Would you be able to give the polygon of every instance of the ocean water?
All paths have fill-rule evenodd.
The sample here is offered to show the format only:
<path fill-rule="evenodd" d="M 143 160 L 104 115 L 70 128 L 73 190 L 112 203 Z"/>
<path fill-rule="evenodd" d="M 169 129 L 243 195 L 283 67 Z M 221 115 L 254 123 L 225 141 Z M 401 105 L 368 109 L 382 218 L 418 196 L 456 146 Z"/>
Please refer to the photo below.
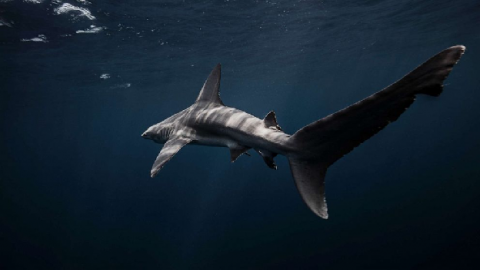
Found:
<path fill-rule="evenodd" d="M 272 0 L 243 1 L 81 0 L 0 0 L 0 264 L 2 269 L 373 269 L 467 269 L 479 267 L 480 245 L 480 108 L 480 2 L 473 0 L 443 1 L 383 0 L 354 1 Z M 286 158 L 277 156 L 278 171 L 268 169 L 258 155 L 243 156 L 231 165 L 227 148 L 188 146 L 181 150 L 153 180 L 148 174 L 161 146 L 139 137 L 146 128 L 191 105 L 210 71 L 218 62 L 223 66 L 221 93 L 223 102 L 261 118 L 273 109 L 281 126 L 288 133 L 345 107 L 389 85 L 439 51 L 456 44 L 464 44 L 468 50 L 447 79 L 443 94 L 438 98 L 419 96 L 411 108 L 392 124 L 333 165 L 327 173 L 326 188 L 330 219 L 319 219 L 303 203 L 293 183 Z"/>

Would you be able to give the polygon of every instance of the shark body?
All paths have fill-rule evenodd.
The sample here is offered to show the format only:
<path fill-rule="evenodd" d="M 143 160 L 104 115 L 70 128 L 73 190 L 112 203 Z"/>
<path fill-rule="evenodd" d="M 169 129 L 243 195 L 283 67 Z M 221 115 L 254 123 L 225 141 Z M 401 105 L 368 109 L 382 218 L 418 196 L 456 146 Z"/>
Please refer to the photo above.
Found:
<path fill-rule="evenodd" d="M 295 184 L 307 206 L 317 215 L 326 219 L 328 215 L 325 198 L 324 177 L 329 166 L 399 117 L 414 101 L 417 94 L 436 96 L 440 95 L 443 89 L 442 83 L 465 51 L 465 46 L 458 45 L 449 48 L 436 55 L 395 83 L 363 100 L 304 127 L 292 135 L 285 133 L 278 124 L 274 111 L 269 112 L 264 119 L 260 119 L 243 111 L 225 106 L 219 96 L 221 72 L 220 63 L 215 67 L 206 80 L 195 103 L 188 108 L 150 127 L 141 136 L 164 145 L 153 165 L 151 172 L 151 177 L 155 176 L 166 163 L 183 147 L 188 144 L 224 147 L 229 148 L 232 163 L 242 154 L 248 154 L 248 150 L 253 149 L 260 154 L 268 167 L 276 169 L 274 157 L 280 154 L 288 158 Z"/>

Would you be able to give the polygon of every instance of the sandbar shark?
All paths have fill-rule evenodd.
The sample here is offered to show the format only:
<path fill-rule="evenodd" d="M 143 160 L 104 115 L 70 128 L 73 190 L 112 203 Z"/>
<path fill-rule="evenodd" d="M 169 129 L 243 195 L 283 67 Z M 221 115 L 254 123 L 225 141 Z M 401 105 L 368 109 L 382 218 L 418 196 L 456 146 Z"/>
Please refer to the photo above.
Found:
<path fill-rule="evenodd" d="M 303 200 L 312 211 L 321 218 L 327 219 L 328 215 L 325 197 L 325 175 L 328 167 L 395 120 L 415 101 L 416 95 L 421 94 L 432 96 L 439 96 L 443 89 L 443 82 L 465 51 L 465 46 L 457 45 L 440 52 L 399 80 L 382 90 L 350 106 L 303 127 L 292 135 L 285 133 L 279 125 L 274 112 L 270 111 L 262 120 L 245 112 L 225 105 L 220 98 L 221 65 L 217 64 L 206 80 L 194 104 L 182 111 L 147 129 L 141 136 L 164 145 L 155 161 L 151 170 L 151 177 L 155 177 L 161 169 L 180 149 L 188 144 L 225 147 L 229 148 L 232 163 L 241 155 L 252 149 L 261 156 L 269 168 L 276 169 L 274 157 L 280 154 L 287 157 L 296 186 Z"/>

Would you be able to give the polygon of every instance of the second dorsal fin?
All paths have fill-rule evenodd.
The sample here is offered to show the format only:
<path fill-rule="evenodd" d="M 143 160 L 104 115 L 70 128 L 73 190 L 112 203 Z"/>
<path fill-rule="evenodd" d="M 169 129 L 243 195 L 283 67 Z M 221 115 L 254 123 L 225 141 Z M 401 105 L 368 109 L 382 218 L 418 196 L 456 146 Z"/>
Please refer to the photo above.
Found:
<path fill-rule="evenodd" d="M 263 121 L 264 121 L 265 127 L 270 128 L 276 129 L 278 130 L 282 130 L 280 126 L 279 126 L 277 122 L 275 113 L 274 111 L 270 111 L 265 117 Z"/>
<path fill-rule="evenodd" d="M 217 64 L 208 77 L 203 86 L 198 97 L 197 98 L 196 103 L 202 102 L 208 104 L 214 103 L 215 104 L 224 105 L 220 98 L 219 93 L 221 74 L 221 65 Z"/>

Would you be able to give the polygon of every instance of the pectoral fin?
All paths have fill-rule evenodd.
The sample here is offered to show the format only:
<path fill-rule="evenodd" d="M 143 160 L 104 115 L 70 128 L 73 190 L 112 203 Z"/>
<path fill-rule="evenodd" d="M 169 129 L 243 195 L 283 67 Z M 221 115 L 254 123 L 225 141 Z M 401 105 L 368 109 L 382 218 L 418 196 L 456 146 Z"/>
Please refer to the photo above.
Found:
<path fill-rule="evenodd" d="M 172 138 L 166 142 L 161 150 L 154 163 L 151 170 L 151 176 L 152 178 L 156 176 L 158 172 L 162 169 L 166 162 L 167 162 L 184 146 L 191 142 L 191 139 L 183 138 Z"/>

